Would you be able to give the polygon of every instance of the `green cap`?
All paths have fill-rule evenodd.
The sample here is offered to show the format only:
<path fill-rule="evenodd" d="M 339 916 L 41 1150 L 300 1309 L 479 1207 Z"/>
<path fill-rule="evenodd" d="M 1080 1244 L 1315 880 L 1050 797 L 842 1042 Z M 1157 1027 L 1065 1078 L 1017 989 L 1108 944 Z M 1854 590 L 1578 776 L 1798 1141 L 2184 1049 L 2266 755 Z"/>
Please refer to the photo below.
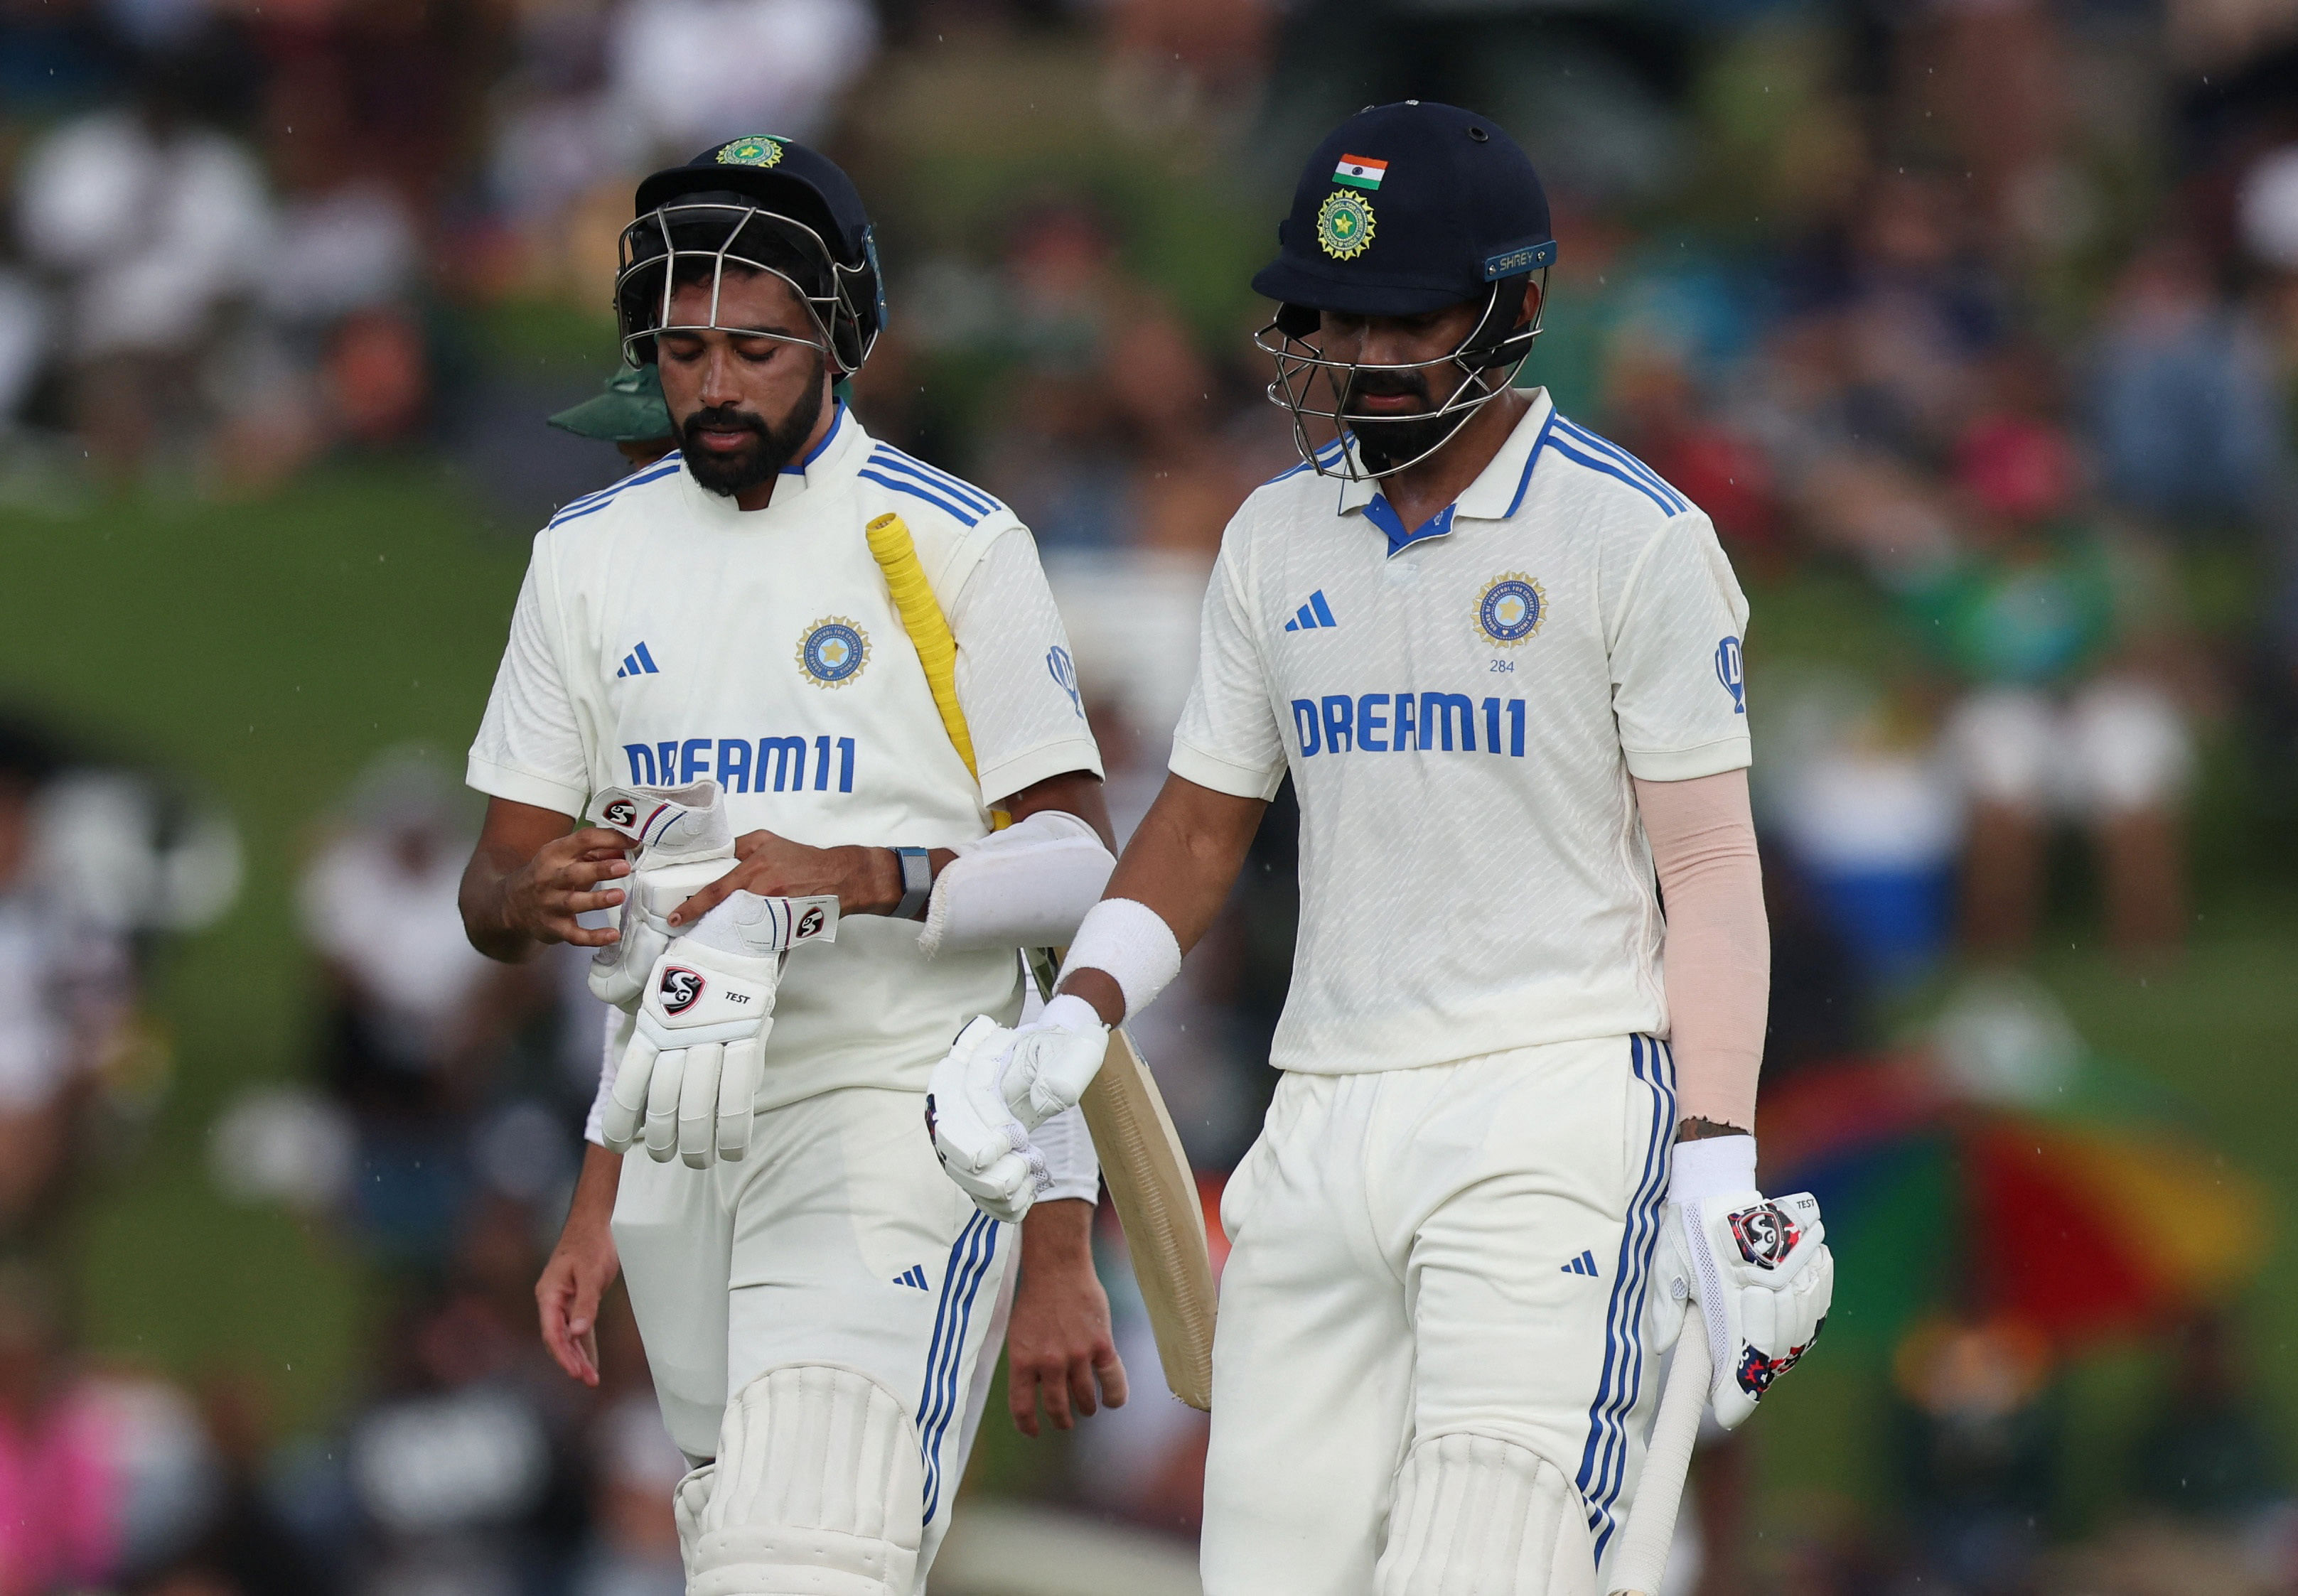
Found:
<path fill-rule="evenodd" d="M 615 442 L 641 442 L 673 437 L 674 431 L 655 366 L 649 365 L 622 369 L 608 380 L 601 394 L 549 417 L 549 424 L 583 437 Z"/>

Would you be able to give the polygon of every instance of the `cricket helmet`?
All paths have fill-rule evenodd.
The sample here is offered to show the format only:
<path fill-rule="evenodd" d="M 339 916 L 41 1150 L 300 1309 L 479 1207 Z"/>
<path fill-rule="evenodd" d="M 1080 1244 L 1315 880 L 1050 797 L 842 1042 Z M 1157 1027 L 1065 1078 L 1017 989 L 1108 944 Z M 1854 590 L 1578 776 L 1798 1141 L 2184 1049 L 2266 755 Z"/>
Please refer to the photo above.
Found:
<path fill-rule="evenodd" d="M 1359 481 L 1393 474 L 1434 454 L 1480 407 L 1505 391 L 1542 328 L 1548 269 L 1557 255 L 1544 188 L 1525 152 L 1489 118 L 1435 102 L 1409 101 L 1365 109 L 1323 139 L 1302 171 L 1288 216 L 1278 226 L 1278 257 L 1252 279 L 1255 291 L 1279 302 L 1277 315 L 1254 338 L 1277 366 L 1268 396 L 1292 414 L 1296 444 L 1311 470 Z M 1372 471 L 1352 448 L 1320 461 L 1311 424 L 1345 433 L 1381 425 L 1385 418 L 1343 415 L 1343 400 L 1358 374 L 1369 371 L 1426 372 L 1450 383 L 1434 411 L 1393 420 L 1422 422 L 1431 415 L 1455 418 L 1436 442 L 1405 460 Z M 1369 317 L 1420 315 L 1461 303 L 1482 305 L 1483 314 L 1457 349 L 1431 361 L 1385 366 L 1327 358 L 1317 342 L 1320 311 Z M 1526 284 L 1536 276 L 1542 287 L 1539 308 L 1525 325 L 1515 325 Z M 1320 388 L 1331 402 L 1318 408 Z"/>
<path fill-rule="evenodd" d="M 872 229 L 857 189 L 840 168 L 819 152 L 779 136 L 753 136 L 728 141 L 646 178 L 636 190 L 634 218 L 622 233 L 615 304 L 626 361 L 634 366 L 654 361 L 656 334 L 669 329 L 674 289 L 682 282 L 708 282 L 712 287 L 711 318 L 694 328 L 719 327 L 717 289 L 727 267 L 773 274 L 792 286 L 807 308 L 818 337 L 800 340 L 761 329 L 723 329 L 807 344 L 821 350 L 846 375 L 859 370 L 886 323 L 886 305 Z"/>

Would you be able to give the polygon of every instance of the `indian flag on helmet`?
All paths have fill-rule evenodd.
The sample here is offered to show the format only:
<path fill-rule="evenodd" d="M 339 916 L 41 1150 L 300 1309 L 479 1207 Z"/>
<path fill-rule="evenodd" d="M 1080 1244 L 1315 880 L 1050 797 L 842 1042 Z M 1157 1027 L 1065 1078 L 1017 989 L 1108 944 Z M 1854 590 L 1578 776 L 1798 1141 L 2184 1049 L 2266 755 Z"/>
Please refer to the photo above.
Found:
<path fill-rule="evenodd" d="M 1387 161 L 1343 153 L 1339 159 L 1333 181 L 1367 190 L 1376 190 L 1380 186 L 1388 167 Z"/>

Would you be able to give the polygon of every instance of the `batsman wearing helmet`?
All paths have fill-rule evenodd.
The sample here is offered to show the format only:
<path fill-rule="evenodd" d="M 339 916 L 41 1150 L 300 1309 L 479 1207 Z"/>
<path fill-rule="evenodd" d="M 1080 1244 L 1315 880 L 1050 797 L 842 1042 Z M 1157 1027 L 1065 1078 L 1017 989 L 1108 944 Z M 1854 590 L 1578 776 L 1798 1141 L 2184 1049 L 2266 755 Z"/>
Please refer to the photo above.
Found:
<path fill-rule="evenodd" d="M 1715 1417 L 1736 1424 L 1817 1333 L 1832 1281 L 1815 1204 L 1757 1192 L 1752 1113 L 1767 1008 L 1768 941 L 1745 776 L 1751 757 L 1740 654 L 1747 606 L 1707 516 L 1648 467 L 1512 382 L 1539 333 L 1555 239 L 1532 163 L 1489 118 L 1409 101 L 1352 117 L 1315 151 L 1256 288 L 1280 305 L 1261 337 L 1302 463 L 1252 494 L 1229 525 L 1204 604 L 1199 676 L 1175 736 L 1170 778 L 1070 948 L 1058 993 L 1035 1025 L 975 1025 L 935 1074 L 935 1097 L 982 1107 L 939 1119 L 946 1162 L 971 1179 L 1027 1179 L 1031 1129 L 1092 1078 L 1108 1028 L 1155 997 L 1219 909 L 1267 803 L 1289 772 L 1301 806 L 1301 924 L 1292 985 L 1271 1057 L 1283 1074 L 1262 1133 L 1228 1185 L 1202 1559 L 1207 1596 L 1569 1595 L 1610 1590 L 1658 1388 L 1652 1365 L 1696 1300 L 1713 1362 Z"/>
<path fill-rule="evenodd" d="M 1020 1016 L 1021 949 L 1067 942 L 1112 868 L 1098 754 L 1081 711 L 1063 632 L 1026 529 L 990 494 L 872 439 L 832 390 L 864 362 L 886 317 L 872 230 L 852 183 L 827 159 L 784 138 L 734 139 L 641 185 L 615 289 L 626 361 L 656 370 L 679 452 L 564 508 L 538 536 L 467 777 L 491 802 L 461 895 L 467 931 L 482 951 L 511 960 L 558 940 L 594 948 L 591 986 L 612 1006 L 585 1165 L 566 1231 L 538 1288 L 545 1338 L 569 1373 L 594 1382 L 596 1306 L 618 1270 L 625 1277 L 667 1426 L 692 1467 L 674 1497 L 690 1590 L 725 1596 L 817 1591 L 905 1596 L 922 1584 L 944 1529 L 1010 1301 L 1015 1418 L 1033 1432 L 1040 1394 L 1057 1425 L 1125 1394 L 1087 1246 L 1096 1165 L 1076 1115 L 1045 1137 L 1021 1234 L 953 1189 L 920 1133 L 929 1072 L 969 1016 Z"/>

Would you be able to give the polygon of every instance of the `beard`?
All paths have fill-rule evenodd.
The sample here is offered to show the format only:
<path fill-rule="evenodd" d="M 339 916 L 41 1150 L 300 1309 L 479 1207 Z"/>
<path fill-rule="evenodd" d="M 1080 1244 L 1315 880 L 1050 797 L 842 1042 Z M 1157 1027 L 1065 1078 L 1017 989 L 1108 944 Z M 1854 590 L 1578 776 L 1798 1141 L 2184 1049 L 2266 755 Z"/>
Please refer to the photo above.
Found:
<path fill-rule="evenodd" d="M 677 436 L 689 470 L 698 485 L 715 495 L 732 498 L 772 482 L 795 457 L 821 419 L 824 359 L 817 355 L 815 370 L 806 384 L 803 395 L 780 422 L 770 424 L 756 414 L 729 405 L 699 408 L 677 427 Z M 738 430 L 751 433 L 750 442 L 732 455 L 688 446 L 691 434 L 699 430 Z"/>
<path fill-rule="evenodd" d="M 1425 371 L 1356 373 L 1348 383 L 1337 407 L 1356 440 L 1359 457 L 1369 470 L 1381 473 L 1437 449 L 1468 417 L 1469 410 L 1438 415 Z M 1418 400 L 1422 413 L 1393 415 L 1356 414 L 1352 402 L 1365 395 L 1408 395 Z"/>

